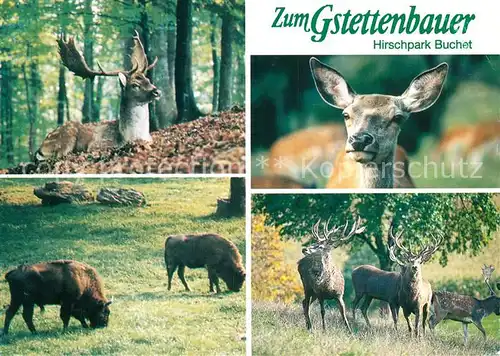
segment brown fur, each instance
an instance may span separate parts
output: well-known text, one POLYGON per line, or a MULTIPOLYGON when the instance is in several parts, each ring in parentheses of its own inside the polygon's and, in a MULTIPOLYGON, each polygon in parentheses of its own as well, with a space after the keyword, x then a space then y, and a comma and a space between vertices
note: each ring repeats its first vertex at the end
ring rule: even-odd
POLYGON ((94 268, 86 264, 70 260, 59 260, 29 265, 22 265, 7 273, 5 277, 9 285, 11 297, 10 305, 7 310, 3 334, 7 334, 12 319, 22 304, 23 308, 23 317, 31 333, 36 331, 32 321, 34 304, 39 305, 43 309, 43 305, 52 304, 61 305, 61 318, 66 329, 72 314, 84 324, 86 318, 90 320, 91 327, 107 327, 109 312, 109 302, 104 295, 102 280, 94 268))
POLYGON ((210 291, 213 292, 213 285, 220 294, 219 277, 223 279, 229 289, 233 291, 239 291, 241 288, 245 279, 245 271, 242 262, 242 258, 237 248, 232 242, 217 234, 191 234, 189 235, 173 235, 166 238, 165 245, 165 262, 168 273, 168 290, 171 290, 171 283, 174 272, 178 268, 178 275, 186 290, 191 291, 184 277, 185 267, 194 268, 207 267, 210 286, 210 291))
POLYGON ((270 176, 260 176, 252 177, 251 179, 252 189, 294 189, 306 188, 302 184, 290 178, 282 176, 272 175, 270 176))

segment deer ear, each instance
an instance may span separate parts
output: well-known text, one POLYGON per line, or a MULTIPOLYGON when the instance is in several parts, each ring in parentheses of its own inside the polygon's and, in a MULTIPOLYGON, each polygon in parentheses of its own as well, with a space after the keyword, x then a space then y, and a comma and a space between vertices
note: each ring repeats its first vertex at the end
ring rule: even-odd
POLYGON ((415 77, 406 90, 400 97, 402 100, 406 110, 411 113, 419 112, 425 110, 433 105, 439 97, 447 75, 448 69, 448 63, 442 63, 436 67, 426 71, 415 77))
POLYGON ((316 87, 322 99, 328 104, 336 108, 343 109, 350 105, 353 101, 356 94, 346 81, 341 74, 334 69, 316 59, 313 56, 310 60, 310 67, 316 87))
POLYGON ((118 76, 121 88, 125 88, 127 81, 126 75, 120 72, 119 71, 118 76))

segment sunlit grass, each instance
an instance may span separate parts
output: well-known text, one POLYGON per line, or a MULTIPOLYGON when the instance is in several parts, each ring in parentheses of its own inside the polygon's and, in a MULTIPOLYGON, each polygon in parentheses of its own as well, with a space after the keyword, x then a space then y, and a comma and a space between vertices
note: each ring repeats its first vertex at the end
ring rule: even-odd
MULTIPOLYGON (((245 224, 243 218, 219 219, 213 216, 217 198, 226 197, 229 192, 229 179, 174 179, 164 180, 144 179, 110 180, 87 179, 83 182, 95 193, 100 186, 113 186, 132 187, 144 193, 149 203, 145 208, 109 208, 98 204, 64 205, 44 208, 32 193, 34 187, 48 180, 0 180, 0 226, 1 232, 0 265, 2 273, 20 264, 64 258, 76 259, 94 266, 104 279, 107 296, 113 296, 109 328, 92 331, 83 330, 75 319, 71 319, 69 332, 63 332, 58 306, 49 306, 43 315, 36 309, 34 322, 39 332, 36 336, 30 334, 19 312, 14 319, 8 337, 0 340, 0 354, 155 354, 243 354, 245 349, 245 291, 237 293, 224 292, 220 295, 210 294, 206 270, 186 270, 186 278, 193 292, 186 293, 177 277, 173 280, 173 290, 168 292, 166 286, 166 272, 163 260, 163 248, 166 235, 182 233, 215 232, 232 240, 244 256, 245 249, 245 224)), ((8 304, 9 300, 7 283, 0 285, 0 305, 8 304)), ((221 288, 226 292, 226 287, 222 281, 221 288)))

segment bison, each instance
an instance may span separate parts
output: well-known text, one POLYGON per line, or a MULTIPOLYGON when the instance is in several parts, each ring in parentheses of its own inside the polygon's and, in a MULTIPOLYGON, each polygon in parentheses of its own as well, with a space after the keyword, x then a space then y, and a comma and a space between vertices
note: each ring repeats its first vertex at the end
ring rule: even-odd
POLYGON ((165 242, 165 262, 168 274, 168 290, 171 291, 171 283, 173 275, 176 269, 178 270, 178 275, 186 290, 191 291, 184 277, 185 267, 194 268, 207 267, 210 286, 210 292, 214 291, 214 284, 218 293, 220 293, 219 281, 219 277, 225 282, 229 290, 238 292, 241 288, 245 279, 245 271, 242 265, 242 258, 235 245, 230 241, 216 234, 194 234, 190 235, 178 235, 168 236, 165 242))
POLYGON ((34 306, 38 305, 43 311, 44 305, 61 305, 60 314, 65 330, 68 326, 71 315, 81 321, 83 327, 87 326, 85 319, 89 320, 91 328, 101 328, 107 326, 110 313, 109 306, 112 302, 107 300, 104 294, 102 281, 96 270, 92 267, 83 263, 71 260, 58 260, 30 265, 22 265, 7 273, 5 277, 9 285, 11 297, 10 304, 7 308, 3 333, 7 335, 11 321, 22 304, 23 308, 23 317, 29 329, 33 333, 37 332, 33 323, 33 316, 34 306))

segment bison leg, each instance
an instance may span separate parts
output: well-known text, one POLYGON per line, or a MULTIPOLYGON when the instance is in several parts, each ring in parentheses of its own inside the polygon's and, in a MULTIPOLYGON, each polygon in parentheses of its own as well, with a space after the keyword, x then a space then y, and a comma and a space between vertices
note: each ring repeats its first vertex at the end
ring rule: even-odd
POLYGON ((70 319, 72 314, 73 305, 72 303, 67 301, 63 301, 61 304, 60 315, 61 320, 62 318, 63 324, 63 328, 66 329, 68 328, 70 319))
POLYGON ((177 268, 177 265, 173 265, 167 264, 168 282, 168 291, 172 290, 171 289, 171 284, 173 276, 174 273, 177 268))
POLYGON ((346 315, 345 305, 343 299, 341 295, 337 300, 338 303, 338 307, 345 324, 350 333, 352 334, 352 331, 349 325, 346 315))
POLYGON ((214 292, 213 287, 215 285, 217 294, 218 293, 222 293, 221 292, 219 285, 219 279, 216 273, 216 270, 212 268, 208 267, 208 274, 210 285, 210 292, 214 292))
POLYGON ((305 297, 302 303, 303 305, 303 310, 306 321, 306 326, 308 330, 311 330, 312 327, 309 312, 309 308, 311 301, 311 296, 306 293, 305 296, 305 297))
POLYGON ((184 286, 186 291, 191 291, 185 279, 184 274, 185 270, 185 266, 183 265, 179 265, 178 268, 178 272, 177 270, 178 276, 184 286))
POLYGON ((8 332, 12 318, 14 317, 21 305, 22 304, 11 299, 11 302, 9 306, 6 311, 5 323, 4 324, 3 334, 7 336, 8 332))
POLYGON ((371 302, 373 299, 372 297, 367 295, 365 298, 365 300, 361 308, 362 314, 368 326, 371 327, 367 314, 367 312, 371 303, 371 302))
POLYGON ((24 301, 23 304, 23 318, 30 331, 33 333, 37 333, 35 327, 33 323, 34 303, 31 301, 24 301))

